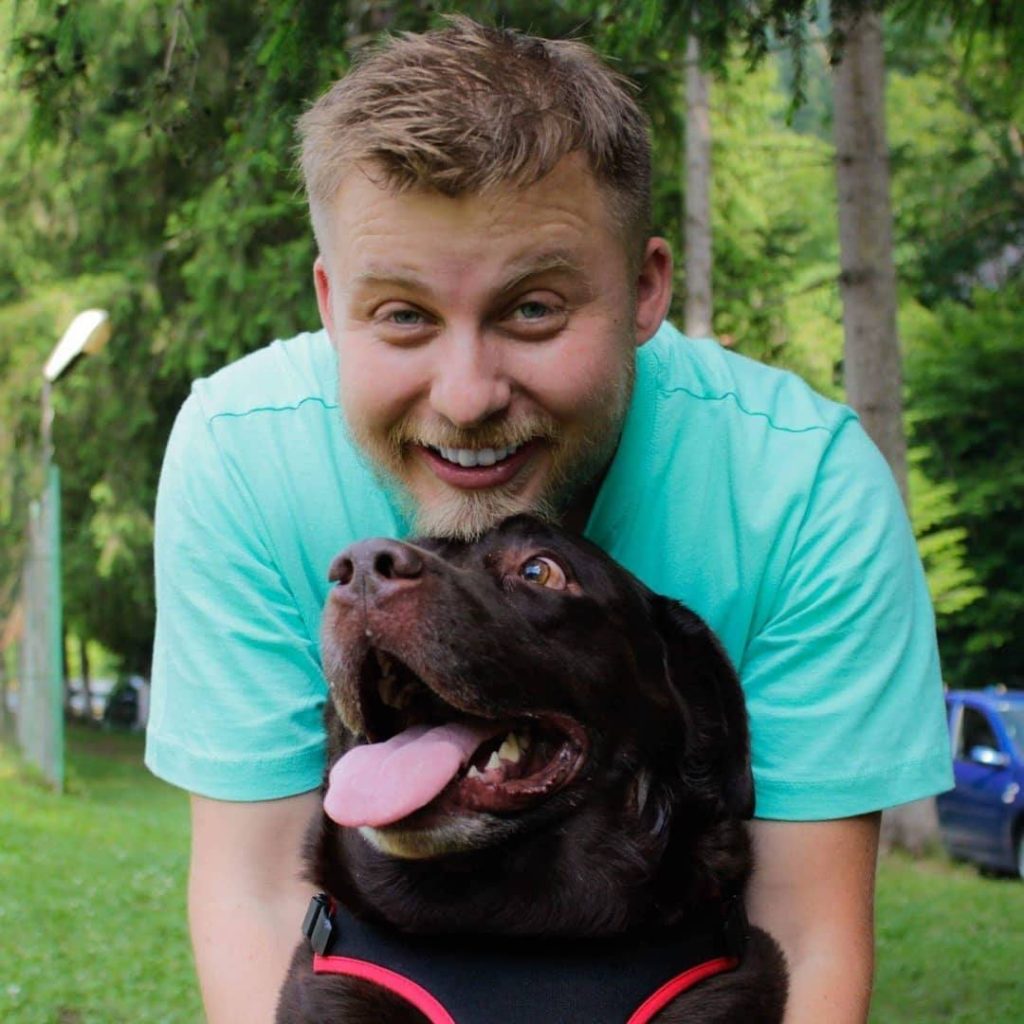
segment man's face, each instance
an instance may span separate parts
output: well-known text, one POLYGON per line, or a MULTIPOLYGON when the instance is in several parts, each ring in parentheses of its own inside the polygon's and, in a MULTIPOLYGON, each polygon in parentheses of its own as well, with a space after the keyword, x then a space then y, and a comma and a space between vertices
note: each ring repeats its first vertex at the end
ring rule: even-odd
POLYGON ((641 272, 630 271, 622 236, 607 208, 607 198, 576 156, 565 158, 548 177, 528 188, 455 198, 421 190, 396 195, 374 183, 371 170, 350 172, 325 216, 324 249, 314 269, 321 315, 340 358, 340 402, 353 435, 380 474, 404 494, 417 532, 472 539, 506 515, 528 510, 560 516, 601 473, 614 453, 631 393, 635 348, 653 335, 667 308, 671 264, 664 241, 652 239, 641 272))

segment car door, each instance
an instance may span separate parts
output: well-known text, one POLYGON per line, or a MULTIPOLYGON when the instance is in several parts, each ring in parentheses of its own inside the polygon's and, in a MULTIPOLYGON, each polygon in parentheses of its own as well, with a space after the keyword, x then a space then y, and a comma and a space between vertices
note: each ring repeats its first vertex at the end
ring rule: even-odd
POLYGON ((951 840, 959 852, 989 863, 999 863, 1004 857, 1002 837, 1005 812, 1003 795, 1011 779, 1011 769, 1004 765, 982 763, 970 755, 981 747, 1005 755, 1005 751, 986 709, 964 704, 954 743, 954 771, 956 787, 949 813, 947 825, 951 840))

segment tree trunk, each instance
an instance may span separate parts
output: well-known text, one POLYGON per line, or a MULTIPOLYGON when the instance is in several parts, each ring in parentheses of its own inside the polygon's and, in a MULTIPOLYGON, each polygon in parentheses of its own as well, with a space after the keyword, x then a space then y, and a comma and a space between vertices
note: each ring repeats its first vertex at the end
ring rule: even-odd
POLYGON ((70 670, 69 643, 69 635, 65 626, 63 627, 61 637, 61 654, 64 701, 64 711, 66 715, 72 714, 71 693, 72 695, 70 670))
POLYGON ((840 282, 844 327, 844 381, 847 399, 860 416, 863 426, 886 457, 906 502, 906 443, 903 429, 901 360, 896 320, 896 278, 892 252, 892 222, 889 182, 889 162, 884 113, 885 77, 881 22, 877 14, 871 13, 844 24, 846 44, 834 77, 835 132, 841 265, 840 282))
POLYGON ((686 57, 686 139, 684 259, 685 281, 685 333, 691 337, 712 337, 712 241, 710 195, 711 175, 711 138, 709 100, 709 76, 701 69, 699 44, 692 34, 688 41, 686 57))
POLYGON ((8 696, 8 679, 6 667, 7 652, 5 646, 0 642, 0 740, 6 739, 9 729, 7 704, 8 696))
POLYGON ((93 723, 91 684, 91 670, 88 655, 86 639, 80 635, 78 638, 79 658, 84 706, 84 716, 87 722, 93 723))
MULTIPOLYGON (((856 18, 835 20, 846 36, 842 58, 834 74, 834 111, 841 266, 840 281, 844 329, 844 383, 848 402, 858 413, 865 428, 890 465, 905 504, 908 500, 905 432, 903 428, 901 355, 896 321, 897 291, 892 246, 889 160, 885 124, 885 74, 881 20, 876 13, 868 13, 856 18)), ((928 799, 887 811, 883 819, 883 847, 899 846, 919 854, 939 840, 934 800, 928 799)))

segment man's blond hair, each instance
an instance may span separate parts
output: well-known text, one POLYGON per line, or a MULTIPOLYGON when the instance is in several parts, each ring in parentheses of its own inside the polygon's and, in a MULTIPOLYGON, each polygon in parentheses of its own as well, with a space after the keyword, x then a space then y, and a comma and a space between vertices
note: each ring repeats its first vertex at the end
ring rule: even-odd
POLYGON ((647 119, 633 98, 634 85, 605 65, 591 48, 577 41, 539 39, 513 30, 485 27, 463 16, 452 16, 441 30, 391 37, 360 61, 299 119, 302 170, 317 240, 324 249, 324 215, 347 171, 357 164, 370 168, 383 186, 397 193, 411 189, 432 190, 451 197, 483 193, 496 187, 525 187, 541 180, 569 153, 582 152, 596 181, 608 193, 610 210, 624 235, 630 260, 639 261, 649 231, 651 162, 647 119))

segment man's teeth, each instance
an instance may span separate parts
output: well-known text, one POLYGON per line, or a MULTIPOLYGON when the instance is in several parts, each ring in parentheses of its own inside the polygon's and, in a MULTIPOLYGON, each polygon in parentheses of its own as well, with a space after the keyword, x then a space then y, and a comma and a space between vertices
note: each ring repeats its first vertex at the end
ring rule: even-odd
POLYGON ((481 466, 490 466, 507 458, 521 447, 521 445, 513 445, 508 447, 475 449, 457 448, 442 446, 434 448, 445 460, 466 468, 481 466))

